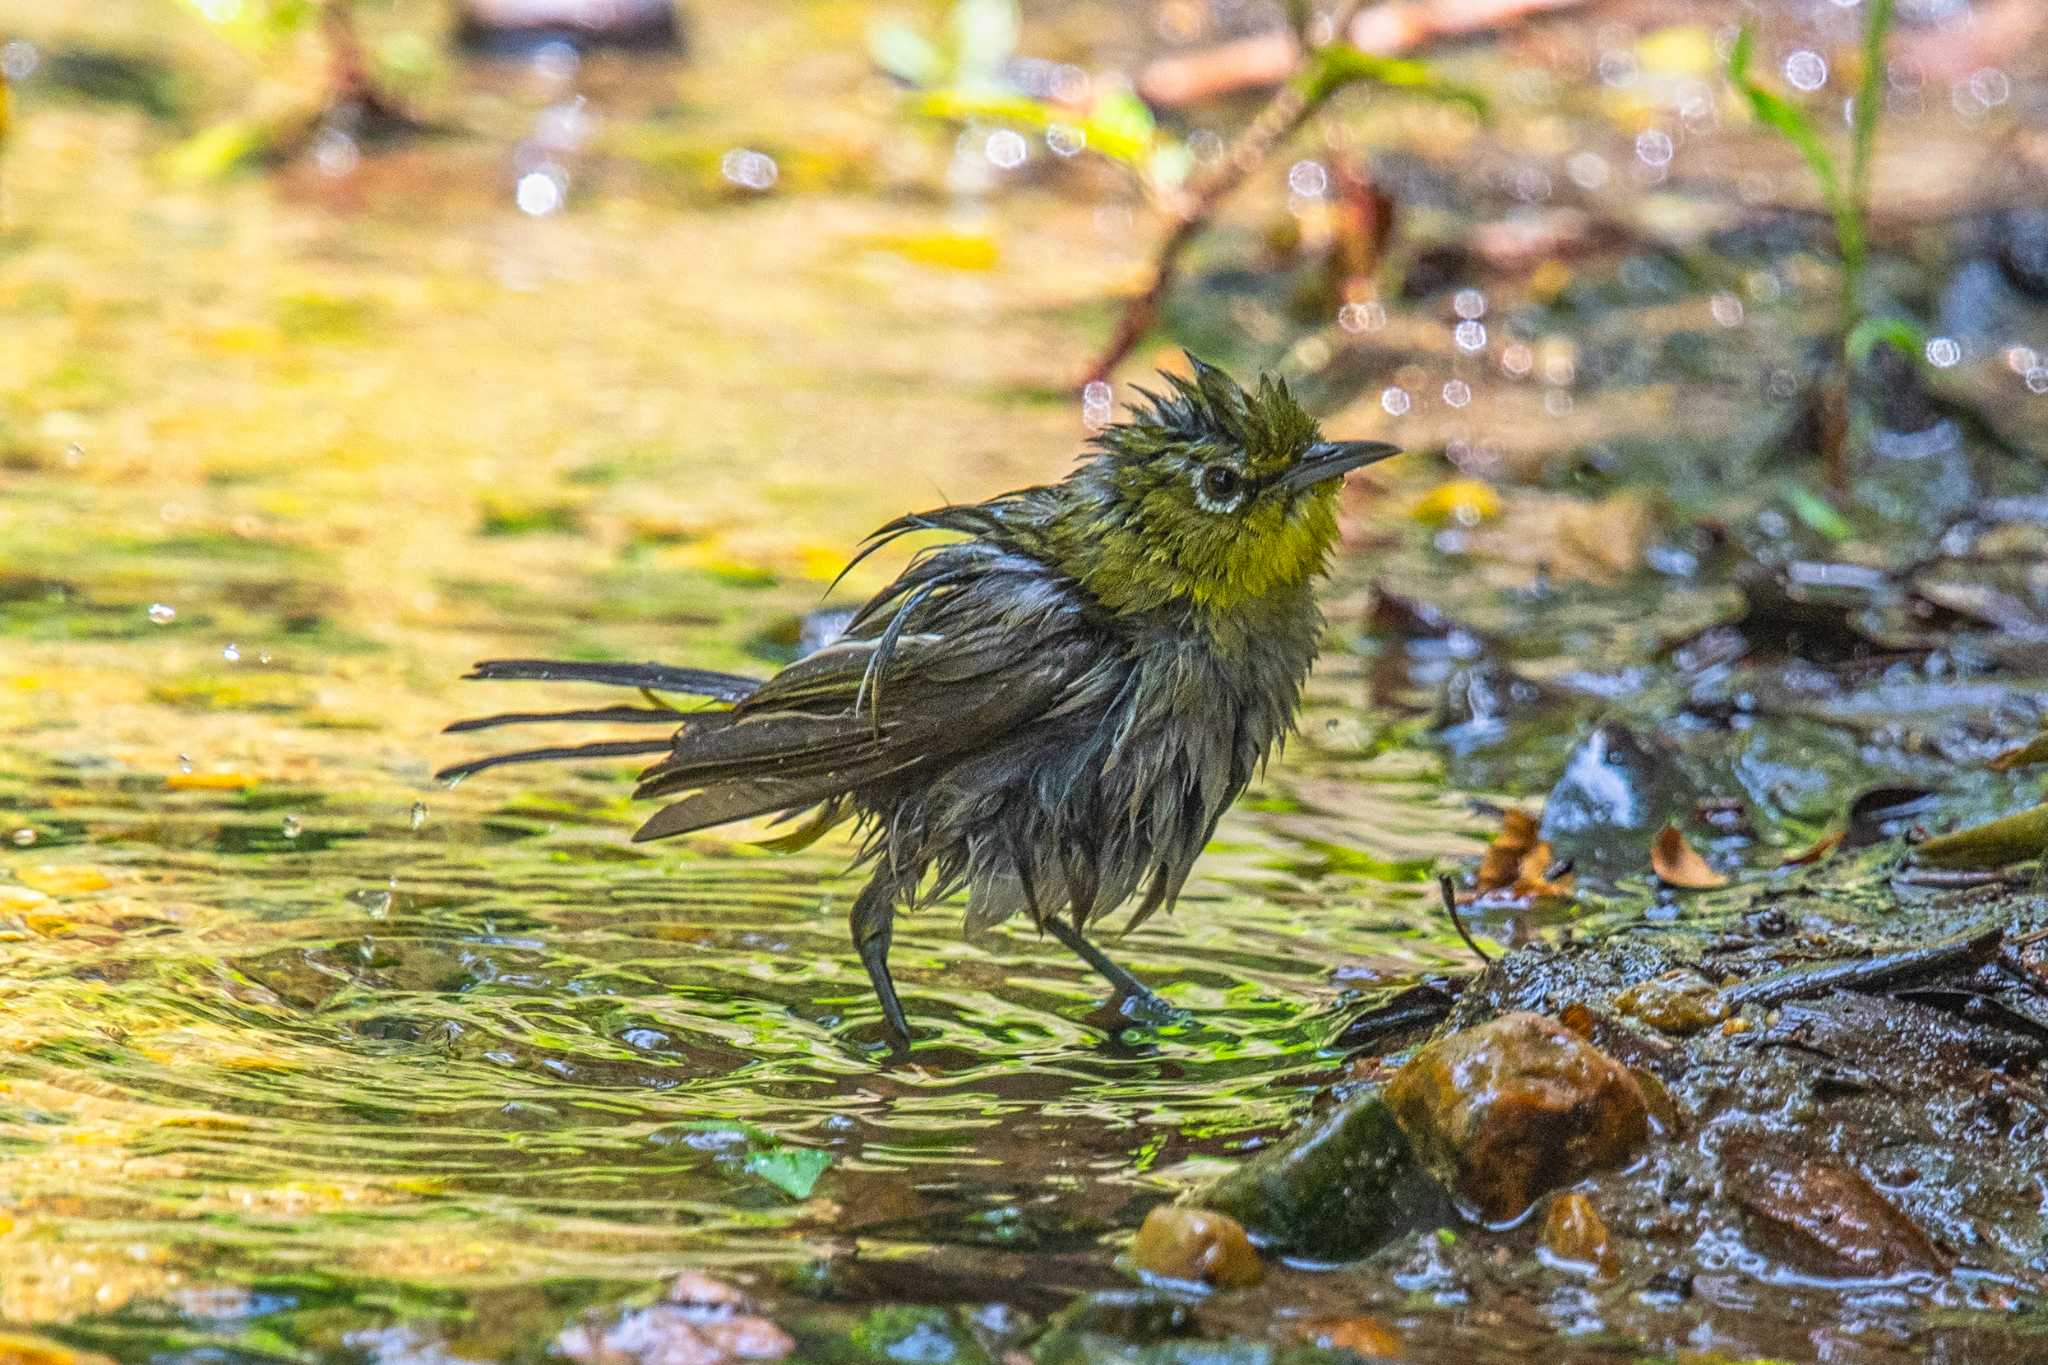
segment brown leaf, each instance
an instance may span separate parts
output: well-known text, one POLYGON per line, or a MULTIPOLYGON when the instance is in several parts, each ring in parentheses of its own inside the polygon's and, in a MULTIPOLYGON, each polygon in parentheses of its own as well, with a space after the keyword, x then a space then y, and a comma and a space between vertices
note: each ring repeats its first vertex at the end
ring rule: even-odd
POLYGON ((1729 879, 1709 866, 1699 853, 1692 848, 1676 825, 1667 824, 1654 839, 1651 850, 1651 866, 1658 878, 1674 888, 1697 890, 1712 889, 1727 885, 1729 879))
POLYGON ((1537 820, 1526 812, 1512 807, 1504 813, 1502 831, 1488 847, 1477 872, 1474 891, 1463 899, 1468 903, 1482 903, 1490 907, 1525 907, 1540 899, 1568 897, 1573 893, 1569 873, 1554 880, 1547 875, 1557 860, 1551 846, 1539 837, 1537 820))
POLYGON ((2030 765, 2048 763, 2048 731, 2026 743, 2007 751, 1992 759, 1989 765, 1992 770, 2003 772, 2030 765))
POLYGON ((1782 860, 1781 866, 1795 866, 1813 864, 1823 861, 1841 845, 1845 838, 1846 830, 1837 830, 1825 835, 1815 843, 1807 848, 1787 855, 1782 860))
POLYGON ((1360 1315, 1350 1317, 1318 1319, 1305 1324, 1301 1336, 1311 1344, 1330 1350, 1340 1350, 1373 1359, 1399 1359, 1404 1353, 1402 1337, 1396 1329, 1382 1320, 1371 1316, 1360 1315))

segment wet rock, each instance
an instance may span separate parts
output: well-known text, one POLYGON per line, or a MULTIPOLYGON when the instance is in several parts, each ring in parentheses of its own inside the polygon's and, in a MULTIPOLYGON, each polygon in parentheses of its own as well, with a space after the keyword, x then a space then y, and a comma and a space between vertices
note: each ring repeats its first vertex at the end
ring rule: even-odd
POLYGON ((1537 708, 1547 700, 1547 692, 1540 684, 1520 676, 1500 662, 1487 660, 1455 668, 1445 679, 1443 695, 1435 719, 1435 728, 1440 731, 1464 728, 1493 730, 1537 708))
POLYGON ((2036 205, 2011 209, 1998 217, 1993 230, 1997 245, 1999 264, 2015 287, 2037 299, 2048 298, 2048 210, 2036 205))
POLYGON ((1132 1262, 1140 1269, 1155 1276, 1227 1288, 1254 1285, 1263 1278, 1265 1268, 1241 1224, 1227 1215, 1207 1209, 1178 1205, 1154 1207, 1142 1224, 1132 1244, 1132 1262))
POLYGON ((462 0, 456 34, 459 44, 495 54, 525 54, 553 41, 582 46, 604 46, 650 49, 674 49, 683 45, 683 29, 673 0, 462 0))
POLYGON ((1614 1006, 1618 1012, 1665 1033, 1682 1036, 1698 1032, 1728 1017, 1729 1009, 1716 985, 1690 972, 1657 977, 1626 988, 1614 997, 1614 1006))
POLYGON ((1385 1097, 1376 1089, 1362 1092, 1310 1120, 1286 1140, 1255 1155, 1195 1197, 1197 1206, 1226 1213, 1240 1222, 1263 1246, 1324 1261, 1360 1258, 1400 1233, 1439 1222, 1449 1210, 1441 1189, 1423 1172, 1385 1097))
POLYGON ((1545 1192, 1575 1182, 1590 1171, 1621 1163, 1649 1136, 1645 1101, 1636 1081, 1623 1066, 1554 1021, 1529 1013, 1515 1011, 1436 1041, 1422 1049, 1387 1087, 1387 1101, 1424 1165, 1444 1181, 1476 1216, 1490 1223, 1518 1218, 1545 1192))
POLYGON ((1601 1279, 1612 1278, 1618 1268, 1618 1260, 1608 1228, 1587 1196, 1576 1191, 1563 1193, 1553 1200, 1545 1215, 1541 1236, 1545 1249, 1558 1261, 1601 1279))
POLYGON ((1622 723, 1610 720, 1597 724, 1566 760, 1564 770, 1545 800, 1540 836, 1581 868, 1594 867, 1609 871, 1634 870, 1645 863, 1650 835, 1691 807, 1671 755, 1658 746, 1651 745, 1622 723))
POLYGON ((1941 1271, 1950 1263, 1919 1227, 1884 1199, 1862 1175, 1840 1163, 1784 1150, 1781 1142, 1753 1133, 1731 1135, 1721 1146, 1720 1167, 1725 1193, 1742 1210, 1747 1228, 1761 1250, 1811 1274, 1842 1277, 1882 1277, 1909 1271, 1941 1271))
POLYGON ((626 1312, 609 1321, 593 1315, 566 1327, 554 1341, 554 1351, 579 1365, 725 1365, 738 1361, 780 1360, 795 1350, 795 1340, 772 1321, 753 1312, 744 1294, 733 1286, 695 1272, 685 1272, 671 1285, 665 1302, 626 1312))

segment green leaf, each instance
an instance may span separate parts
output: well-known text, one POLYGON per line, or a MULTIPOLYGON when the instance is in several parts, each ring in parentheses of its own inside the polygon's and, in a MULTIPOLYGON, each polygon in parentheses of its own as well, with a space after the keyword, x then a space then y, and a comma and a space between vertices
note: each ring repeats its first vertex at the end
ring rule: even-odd
POLYGON ((1840 542, 1854 539, 1855 528, 1829 503, 1803 484, 1791 484, 1784 489, 1784 498, 1798 520, 1812 530, 1830 540, 1840 542))
POLYGON ((1835 162, 1823 143, 1815 125, 1803 110, 1755 81, 1748 73, 1753 53, 1753 35, 1748 25, 1743 26, 1731 51, 1727 69, 1729 79, 1746 100, 1755 118, 1790 141, 1807 163, 1821 189, 1822 198, 1834 219, 1839 253, 1852 280, 1860 278, 1864 256, 1864 231, 1860 211, 1847 200, 1835 162))
POLYGON ((1876 127, 1882 109, 1886 78, 1885 45, 1893 14, 1893 0, 1866 0, 1862 80, 1853 106, 1851 152, 1850 194, 1853 206, 1859 216, 1867 212, 1869 171, 1876 127))
POLYGON ((1115 87, 1104 93, 1094 104, 1082 126, 1089 148, 1114 159, 1136 165, 1153 152, 1157 134, 1156 123, 1149 107, 1128 87, 1115 87))
POLYGON ((1371 83, 1465 105, 1481 118, 1487 117, 1491 106, 1483 94, 1470 87, 1441 79, 1427 63, 1412 59, 1387 57, 1368 53, 1347 42, 1337 41, 1317 48, 1303 79, 1302 92, 1311 104, 1322 102, 1350 83, 1371 83))
POLYGON ((276 131, 266 124, 251 120, 214 124, 164 150, 156 159, 157 169, 166 179, 183 187, 216 181, 251 166, 273 149, 276 131))
POLYGON ((2015 814, 1922 842, 1914 849, 1913 859, 1922 865, 1945 868, 1995 868, 2048 855, 2048 803, 2015 814))
POLYGON ((1894 317, 1869 316, 1862 319, 1847 335, 1844 341, 1844 354, 1850 362, 1861 364, 1879 344, 1889 343, 1917 362, 1924 356, 1928 338, 1926 331, 1911 321, 1894 317))
POLYGON ((767 1181, 797 1200, 807 1199, 834 1158, 830 1152, 815 1148, 791 1146, 779 1146, 750 1154, 744 1166, 749 1173, 767 1181))
POLYGON ((946 60, 944 54, 931 41, 906 24, 896 22, 875 25, 868 32, 868 52, 875 66, 886 74, 911 86, 922 88, 937 85, 944 79, 946 60))

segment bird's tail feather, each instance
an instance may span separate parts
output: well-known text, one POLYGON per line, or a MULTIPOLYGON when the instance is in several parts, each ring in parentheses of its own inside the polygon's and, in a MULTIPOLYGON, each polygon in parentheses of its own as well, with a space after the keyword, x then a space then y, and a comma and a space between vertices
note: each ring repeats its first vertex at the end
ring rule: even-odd
MULTIPOLYGON (((661 703, 654 693, 665 692, 693 695, 729 705, 744 699, 760 685, 757 679, 713 671, 649 663, 614 663, 537 659, 502 659, 478 662, 467 678, 486 680, 571 681, 640 689, 654 705, 594 707, 551 712, 511 712, 460 720, 447 727, 448 732, 467 732, 510 725, 580 722, 680 725, 686 715, 661 703)), ((457 779, 498 766, 542 761, 663 754, 671 750, 671 739, 612 740, 495 754, 444 768, 435 776, 445 780, 457 779)))
POLYGON ((607 741, 579 745, 542 748, 496 754, 443 768, 435 774, 436 780, 456 780, 490 768, 512 764, 582 758, 595 758, 665 753, 671 748, 671 740, 665 738, 657 740, 607 741))
POLYGON ((758 679, 715 671, 648 663, 620 663, 530 659, 505 659, 480 661, 466 678, 480 680, 576 681, 698 696, 729 703, 741 701, 761 685, 758 679))

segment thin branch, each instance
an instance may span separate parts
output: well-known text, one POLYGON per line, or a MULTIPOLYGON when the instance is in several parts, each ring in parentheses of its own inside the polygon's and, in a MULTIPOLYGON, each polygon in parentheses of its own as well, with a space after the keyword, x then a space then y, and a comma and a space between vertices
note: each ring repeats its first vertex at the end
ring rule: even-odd
MULTIPOLYGON (((1296 78, 1281 86, 1213 167, 1165 205, 1169 227, 1155 254, 1153 269, 1146 287, 1129 301, 1109 341, 1081 377, 1081 386, 1105 380, 1152 327, 1185 251, 1222 203, 1346 82, 1312 79, 1318 53, 1308 53, 1296 78)), ((1332 32, 1345 35, 1367 0, 1349 0, 1337 15, 1332 32)))
POLYGON ((1443 905, 1456 931, 1465 944, 1482 963, 1490 966, 1494 960, 1479 945, 1465 924, 1457 902, 1455 885, 1450 875, 1440 875, 1438 879, 1439 890, 1443 905))

